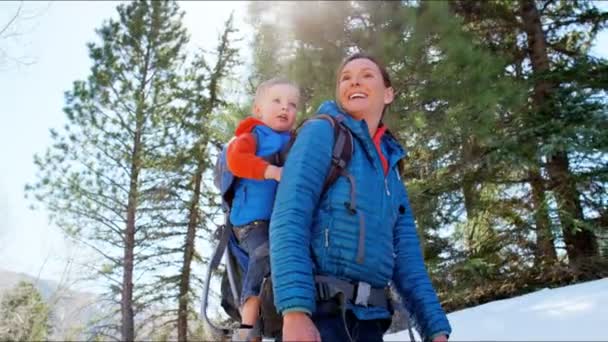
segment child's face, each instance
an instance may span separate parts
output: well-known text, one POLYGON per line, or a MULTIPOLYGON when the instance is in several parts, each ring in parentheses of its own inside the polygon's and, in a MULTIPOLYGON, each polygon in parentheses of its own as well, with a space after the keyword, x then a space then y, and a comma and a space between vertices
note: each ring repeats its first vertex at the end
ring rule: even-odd
POLYGON ((254 105, 253 112, 256 118, 260 119, 264 124, 276 131, 282 132, 291 130, 294 126, 297 109, 297 105, 299 101, 299 95, 297 89, 290 85, 286 84, 276 84, 266 89, 254 105))

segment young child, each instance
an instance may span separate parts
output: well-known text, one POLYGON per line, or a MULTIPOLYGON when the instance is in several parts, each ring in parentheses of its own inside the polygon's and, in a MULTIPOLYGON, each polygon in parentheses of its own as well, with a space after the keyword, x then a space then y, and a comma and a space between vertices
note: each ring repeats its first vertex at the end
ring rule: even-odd
MULTIPOLYGON (((271 164, 262 158, 280 151, 290 139, 295 122, 297 107, 300 96, 297 86, 287 80, 276 78, 261 83, 257 88, 251 117, 241 120, 235 132, 235 137, 229 145, 226 157, 228 168, 238 179, 235 184, 230 220, 239 244, 249 255, 247 271, 243 279, 243 287, 241 295, 241 327, 233 334, 233 340, 246 340, 258 318, 261 302, 259 296, 263 279, 270 273, 268 250, 268 225, 274 201, 276 189, 281 177, 282 168, 271 164)), ((252 339, 261 340, 260 334, 256 334, 252 339)))

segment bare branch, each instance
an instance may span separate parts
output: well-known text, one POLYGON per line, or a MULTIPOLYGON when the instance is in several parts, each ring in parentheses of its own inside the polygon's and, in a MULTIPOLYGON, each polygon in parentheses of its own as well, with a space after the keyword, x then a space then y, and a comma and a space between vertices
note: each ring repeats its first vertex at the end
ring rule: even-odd
POLYGON ((0 29, 0 38, 6 38, 5 33, 13 24, 19 18, 23 4, 24 0, 20 1, 19 6, 13 17, 5 24, 5 26, 0 29))

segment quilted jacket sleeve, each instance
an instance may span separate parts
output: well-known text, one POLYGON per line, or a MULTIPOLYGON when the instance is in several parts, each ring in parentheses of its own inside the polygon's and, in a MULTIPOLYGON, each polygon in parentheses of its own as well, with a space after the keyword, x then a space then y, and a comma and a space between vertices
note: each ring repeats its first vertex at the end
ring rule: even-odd
POLYGON ((333 142, 333 130, 329 122, 322 120, 311 120, 302 127, 286 161, 278 188, 273 211, 270 222, 270 256, 275 305, 279 312, 300 311, 311 313, 315 311, 315 288, 313 278, 313 267, 310 251, 310 238, 313 215, 321 196, 322 188, 330 165, 333 142))
POLYGON ((408 310, 413 316, 418 329, 424 340, 429 340, 442 333, 448 335, 452 332, 445 313, 440 304, 425 267, 420 244, 406 190, 403 188, 403 205, 405 210, 400 214, 395 228, 394 243, 396 256, 393 280, 408 310))
POLYGON ((239 136, 228 145, 227 154, 227 162, 228 168, 236 177, 260 180, 264 180, 264 173, 269 164, 269 163, 262 158, 256 155, 256 141, 252 133, 246 133, 239 136))

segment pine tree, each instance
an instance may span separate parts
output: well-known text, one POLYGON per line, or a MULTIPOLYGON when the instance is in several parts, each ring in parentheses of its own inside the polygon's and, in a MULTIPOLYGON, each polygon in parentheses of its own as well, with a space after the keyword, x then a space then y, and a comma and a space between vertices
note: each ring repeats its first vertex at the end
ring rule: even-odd
POLYGON ((509 206, 508 186, 500 180, 507 174, 512 174, 503 147, 509 139, 509 132, 505 128, 505 116, 522 106, 524 98, 516 83, 505 75, 507 60, 478 43, 475 36, 466 30, 460 18, 452 16, 448 9, 449 3, 423 2, 409 18, 413 28, 405 47, 406 56, 401 58, 405 67, 401 74, 409 75, 398 83, 405 85, 404 93, 391 108, 402 114, 398 131, 409 152, 405 177, 409 183, 410 197, 422 234, 427 236, 427 250, 436 256, 432 269, 436 275, 447 272, 457 274, 457 282, 447 282, 445 290, 483 285, 487 278, 495 278, 513 263, 509 246, 516 241, 517 231, 521 225, 518 212, 509 206), (450 243, 438 237, 441 230, 453 231, 450 243))
POLYGON ((184 341, 195 337, 191 324, 195 319, 193 293, 202 283, 202 278, 192 271, 196 261, 205 264, 212 245, 214 222, 220 207, 216 202, 217 194, 209 177, 212 170, 212 157, 224 135, 222 123, 218 119, 224 117, 224 109, 230 105, 225 98, 225 86, 231 78, 238 61, 238 51, 232 46, 236 40, 234 36, 237 31, 233 26, 233 20, 231 16, 227 21, 224 31, 213 54, 214 64, 209 64, 211 53, 201 50, 196 54, 185 72, 180 93, 175 96, 181 101, 163 123, 164 144, 150 156, 150 170, 165 178, 156 188, 156 206, 160 209, 154 218, 163 228, 156 235, 155 242, 151 249, 155 260, 154 279, 146 284, 142 297, 149 302, 157 303, 158 309, 148 316, 141 326, 148 325, 152 331, 160 325, 162 329, 173 326, 175 334, 170 334, 166 337, 184 341), (210 244, 200 248, 196 242, 199 238, 210 244))
POLYGON ((188 337, 188 318, 193 310, 191 295, 192 288, 191 281, 191 273, 192 263, 195 257, 195 245, 196 231, 200 228, 206 228, 212 217, 200 208, 203 199, 207 199, 203 205, 207 208, 213 207, 208 198, 213 198, 213 192, 208 190, 202 194, 202 190, 211 186, 209 181, 204 184, 204 174, 211 170, 210 152, 213 146, 213 126, 211 122, 213 112, 225 104, 220 89, 221 84, 231 73, 238 61, 238 51, 232 46, 234 42, 233 35, 237 32, 233 25, 233 15, 227 21, 215 52, 216 61, 214 66, 210 69, 202 55, 198 57, 192 68, 195 76, 193 91, 191 95, 195 97, 194 115, 187 119, 195 119, 186 126, 190 128, 190 133, 197 139, 189 152, 189 160, 196 165, 193 175, 187 174, 191 180, 189 186, 191 195, 187 211, 188 215, 187 232, 184 243, 183 263, 180 271, 178 306, 178 320, 177 327, 179 341, 186 341, 188 337), (203 93, 209 94, 206 98, 201 98, 203 93))
POLYGON ((606 68, 606 62, 592 57, 588 53, 589 47, 599 29, 605 24, 607 16, 587 1, 497 2, 469 2, 459 1, 452 3, 457 13, 463 15, 470 28, 483 38, 485 44, 509 54, 514 76, 530 84, 530 96, 533 106, 515 114, 512 122, 519 125, 514 141, 520 148, 515 152, 529 169, 527 180, 531 186, 536 219, 538 257, 547 261, 555 260, 552 226, 561 227, 562 235, 567 247, 569 259, 574 262, 581 257, 598 254, 594 236, 599 227, 583 215, 583 207, 600 214, 604 211, 600 192, 585 189, 602 189, 602 157, 606 149, 605 138, 596 130, 606 125, 606 121, 600 113, 606 108, 597 97, 605 88, 605 81, 589 76, 606 68), (548 216, 551 203, 556 203, 558 219, 550 220, 548 216), (517 40, 523 34, 526 40, 517 40), (590 197, 582 193, 594 193, 590 197))
POLYGON ((50 309, 34 286, 30 282, 21 281, 16 286, 5 293, 0 302, 0 340, 7 341, 39 341, 46 340, 49 336, 51 332, 50 317, 50 309))
MULTIPOLYGON (((583 256, 594 256, 599 253, 595 233, 581 224, 584 220, 580 194, 571 170, 571 157, 567 149, 573 150, 569 143, 573 137, 569 137, 567 130, 573 126, 571 115, 584 122, 574 125, 583 128, 589 119, 570 112, 572 103, 565 103, 570 92, 566 89, 559 90, 562 81, 549 76, 552 64, 549 54, 549 44, 550 34, 554 34, 553 48, 559 53, 572 58, 578 65, 588 42, 577 34, 577 30, 570 31, 562 37, 555 31, 565 26, 563 20, 567 19, 580 24, 591 23, 592 27, 588 34, 593 37, 600 24, 608 19, 607 15, 601 16, 596 9, 583 2, 571 4, 562 3, 552 7, 547 1, 545 8, 546 14, 553 23, 552 28, 544 29, 542 15, 534 2, 521 0, 520 7, 523 29, 527 36, 527 46, 535 79, 532 97, 539 120, 550 122, 543 135, 550 139, 544 143, 547 168, 559 210, 559 216, 565 243, 569 258, 573 263, 578 263, 583 256), (561 128, 566 132, 555 134, 555 128, 561 128), (556 144, 550 140, 558 140, 556 144)), ((558 58, 554 64, 560 65, 567 70, 567 66, 559 60, 565 57, 558 58)))
POLYGON ((147 171, 154 162, 149 157, 166 142, 161 128, 174 109, 180 81, 179 71, 184 61, 184 46, 189 38, 180 22, 183 15, 175 2, 159 2, 139 1, 117 6, 118 19, 109 19, 97 32, 101 42, 88 44, 89 54, 93 63, 90 76, 84 81, 75 81, 72 90, 66 93, 65 111, 68 121, 62 132, 51 130, 52 145, 43 156, 36 156, 35 162, 39 169, 38 180, 25 189, 45 206, 51 214, 51 218, 65 233, 90 247, 105 260, 101 267, 91 266, 95 277, 106 280, 109 285, 108 297, 112 300, 116 295, 120 295, 121 320, 119 326, 122 340, 134 340, 136 336, 134 320, 149 304, 136 294, 135 282, 145 273, 152 257, 149 251, 155 234, 163 226, 153 219, 162 208, 155 207, 155 199, 160 195, 158 190, 164 178, 162 174, 147 171))

